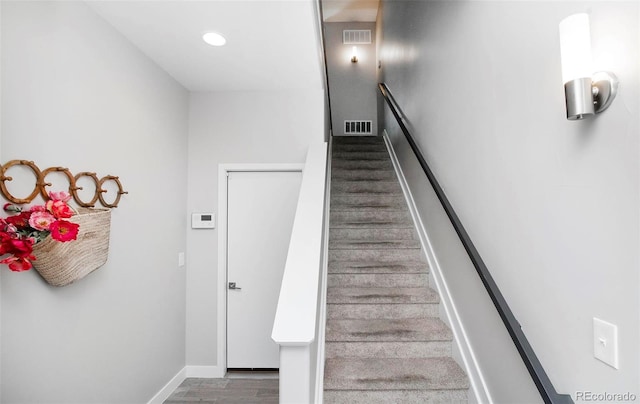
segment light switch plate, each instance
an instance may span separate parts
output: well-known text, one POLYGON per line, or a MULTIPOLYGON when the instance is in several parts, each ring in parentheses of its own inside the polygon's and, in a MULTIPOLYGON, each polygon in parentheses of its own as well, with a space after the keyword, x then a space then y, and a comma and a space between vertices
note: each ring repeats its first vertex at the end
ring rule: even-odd
POLYGON ((594 333, 593 335, 594 357, 611 366, 619 370, 618 349, 618 333, 617 326, 597 318, 593 318, 593 327, 594 333))
POLYGON ((179 267, 183 267, 185 264, 185 256, 184 252, 179 252, 178 257, 178 265, 179 267))

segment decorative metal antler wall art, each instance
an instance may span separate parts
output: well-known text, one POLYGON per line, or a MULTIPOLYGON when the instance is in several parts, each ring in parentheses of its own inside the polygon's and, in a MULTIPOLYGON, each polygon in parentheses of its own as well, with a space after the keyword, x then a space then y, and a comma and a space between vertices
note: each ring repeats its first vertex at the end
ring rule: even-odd
POLYGON ((67 178, 69 182, 69 192, 79 206, 86 207, 94 207, 98 200, 102 206, 109 208, 116 208, 123 194, 128 194, 123 188, 122 184, 117 176, 107 175, 99 179, 95 172, 80 172, 74 176, 67 168, 61 167, 51 167, 41 171, 33 161, 21 160, 12 160, 0 166, 0 191, 7 200, 16 204, 25 204, 30 203, 40 194, 45 200, 49 198, 46 187, 51 186, 51 183, 46 182, 46 177, 51 173, 56 172, 64 174, 67 178), (31 194, 24 198, 18 198, 13 196, 8 190, 4 181, 13 181, 12 177, 6 175, 7 171, 13 166, 26 166, 32 170, 36 178, 35 186, 31 194), (95 185, 95 196, 88 202, 82 200, 78 194, 78 191, 84 188, 77 186, 77 181, 83 177, 87 177, 91 179, 95 185), (110 203, 105 200, 104 196, 108 191, 104 189, 104 184, 110 181, 114 182, 118 188, 116 197, 114 201, 110 203))

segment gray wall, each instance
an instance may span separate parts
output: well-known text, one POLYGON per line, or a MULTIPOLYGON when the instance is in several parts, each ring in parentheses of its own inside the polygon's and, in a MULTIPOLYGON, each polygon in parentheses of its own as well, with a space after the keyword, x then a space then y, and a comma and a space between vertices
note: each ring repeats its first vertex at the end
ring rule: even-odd
MULTIPOLYGON (((231 92, 191 93, 190 100, 188 162, 189 212, 214 211, 219 219, 218 200, 218 164, 226 163, 304 163, 308 144, 322 141, 325 135, 324 122, 324 89, 307 89, 292 91, 231 92)), ((187 329, 187 365, 216 367, 219 372, 226 366, 217 356, 218 330, 222 326, 217 317, 218 294, 217 275, 219 270, 218 265, 218 228, 212 231, 188 230, 187 329)))
MULTIPOLYGON (((525 2, 479 1, 442 2, 384 1, 382 8, 383 42, 381 52, 384 79, 402 107, 418 143, 505 296, 558 391, 574 395, 579 391, 639 394, 639 215, 639 47, 640 5, 636 2, 529 1, 525 2), (557 23, 568 15, 586 11, 590 13, 595 67, 614 71, 621 80, 620 93, 609 110, 591 120, 570 123, 565 116, 557 23), (618 371, 593 358, 592 317, 615 323, 619 330, 620 367, 618 371)), ((424 179, 410 170, 409 181, 430 234, 440 246, 439 257, 458 308, 496 402, 522 402, 519 389, 528 394, 530 385, 510 385, 509 367, 500 363, 511 358, 509 351, 486 352, 492 345, 491 315, 485 313, 485 305, 470 297, 477 295, 474 271, 450 256, 451 243, 440 225, 431 223, 436 208, 422 190, 424 179), (481 329, 485 317, 488 329, 481 329)), ((404 147, 388 115, 386 126, 399 149, 404 147)), ((405 167, 412 164, 404 151, 401 155, 405 167)))
POLYGON ((333 134, 337 136, 344 135, 344 121, 353 119, 360 120, 373 120, 373 134, 378 135, 377 122, 377 72, 375 23, 324 23, 326 59, 330 92, 332 123, 333 134), (352 63, 350 59, 353 45, 343 45, 343 33, 344 29, 370 29, 372 33, 372 43, 367 45, 357 45, 358 51, 358 63, 352 63))
MULTIPOLYGON (((23 2, 2 1, 2 129, 1 162, 19 158, 33 160, 41 167, 65 166, 75 173, 82 171, 119 175, 128 194, 112 212, 110 251, 107 264, 76 284, 60 288, 49 287, 34 270, 18 274, 1 267, 2 381, 2 403, 147 403, 185 364, 185 270, 177 268, 177 253, 185 250, 188 93, 81 2, 23 2)), ((15 177, 17 182, 27 187, 34 183, 15 177)))

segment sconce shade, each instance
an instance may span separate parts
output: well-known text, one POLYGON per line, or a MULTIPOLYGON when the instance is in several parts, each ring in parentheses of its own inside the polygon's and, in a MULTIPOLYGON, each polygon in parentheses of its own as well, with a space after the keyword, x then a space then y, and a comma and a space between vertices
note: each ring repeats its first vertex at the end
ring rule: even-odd
POLYGON ((617 94, 618 80, 614 73, 608 72, 593 73, 591 49, 589 16, 585 13, 571 15, 559 23, 562 72, 562 76, 564 84, 567 120, 580 120, 603 111, 607 109, 617 94))
POLYGON ((582 78, 591 77, 593 73, 592 64, 590 33, 589 17, 587 13, 582 13, 569 16, 560 22, 559 26, 563 83, 567 83, 573 80, 582 78))
POLYGON ((354 45, 352 49, 352 53, 351 62, 353 63, 357 63, 358 61, 357 47, 355 46, 354 45))

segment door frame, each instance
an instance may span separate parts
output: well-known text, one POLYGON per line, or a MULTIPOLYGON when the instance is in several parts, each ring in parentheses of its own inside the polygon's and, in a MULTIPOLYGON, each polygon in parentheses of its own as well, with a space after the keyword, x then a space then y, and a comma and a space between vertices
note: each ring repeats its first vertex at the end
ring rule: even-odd
POLYGON ((228 209, 227 203, 228 197, 228 185, 227 180, 229 172, 303 172, 304 164, 273 163, 261 164, 248 163, 244 164, 218 164, 218 250, 217 283, 217 360, 218 366, 223 378, 227 371, 227 271, 227 231, 228 209))

